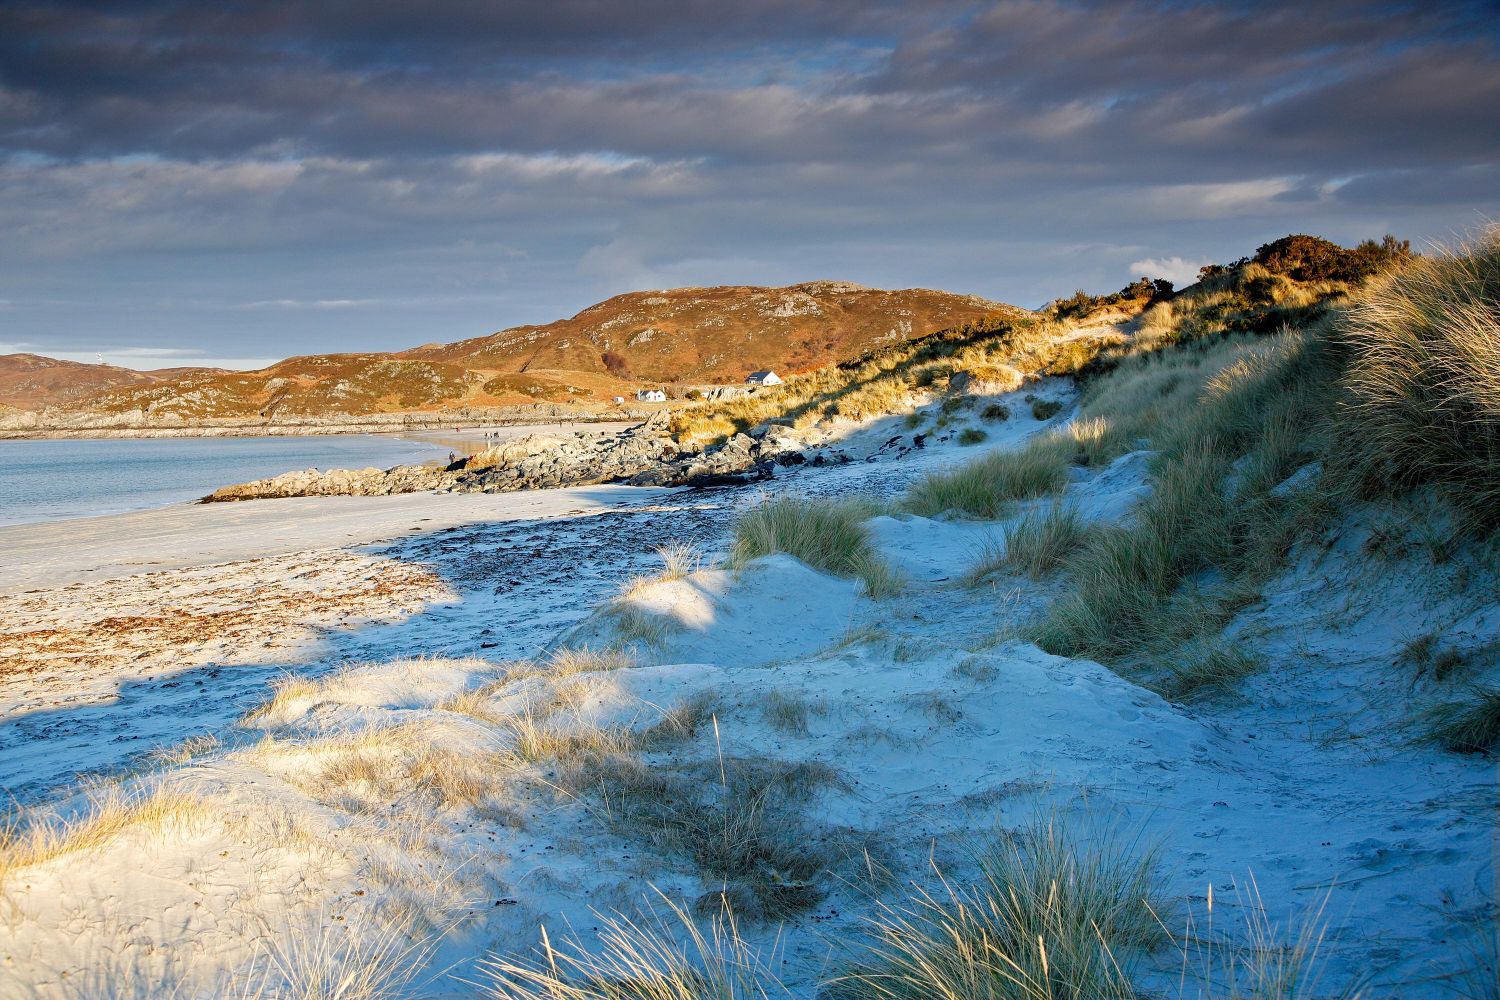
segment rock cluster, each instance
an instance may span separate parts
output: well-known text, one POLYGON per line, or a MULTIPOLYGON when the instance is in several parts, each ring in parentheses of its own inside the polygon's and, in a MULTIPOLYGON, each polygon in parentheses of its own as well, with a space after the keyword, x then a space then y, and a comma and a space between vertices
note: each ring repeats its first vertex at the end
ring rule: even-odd
POLYGON ((462 492, 501 492, 617 482, 645 486, 705 486, 747 482, 771 477, 774 464, 793 465, 806 461, 801 443, 787 426, 772 425, 707 448, 679 445, 666 433, 665 420, 660 416, 632 428, 612 434, 529 435, 497 446, 446 467, 401 466, 388 470, 374 469, 291 472, 268 479, 220 488, 203 502, 332 495, 377 496, 431 490, 462 492))

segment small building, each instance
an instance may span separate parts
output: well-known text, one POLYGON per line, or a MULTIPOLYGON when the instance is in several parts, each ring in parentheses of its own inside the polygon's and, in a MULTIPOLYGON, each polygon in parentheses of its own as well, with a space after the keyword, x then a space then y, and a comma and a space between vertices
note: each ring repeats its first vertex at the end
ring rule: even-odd
POLYGON ((772 386, 783 384, 784 380, 777 375, 774 371, 765 370, 752 372, 745 380, 746 384, 756 386, 772 386))
POLYGON ((665 402, 667 398, 665 391, 660 389, 642 389, 635 394, 638 401, 647 402, 665 402))
POLYGON ((617 405, 625 403, 624 397, 619 395, 612 396, 612 402, 617 405))

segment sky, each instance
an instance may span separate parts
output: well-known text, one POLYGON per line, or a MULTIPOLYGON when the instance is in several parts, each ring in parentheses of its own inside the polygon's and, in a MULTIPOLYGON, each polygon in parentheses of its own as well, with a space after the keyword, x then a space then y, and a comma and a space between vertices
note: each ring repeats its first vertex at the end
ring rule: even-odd
POLYGON ((234 2, 0 2, 0 349, 149 368, 191 364, 255 367, 292 354, 395 349, 561 318, 613 294, 646 288, 842 279, 879 287, 937 287, 1032 307, 1076 289, 1108 292, 1143 274, 1188 283, 1201 263, 1234 259, 1283 234, 1309 231, 1348 244, 1392 232, 1420 246, 1459 238, 1500 215, 1500 4, 1485 2, 1171 2, 784 0, 238 0, 234 2))

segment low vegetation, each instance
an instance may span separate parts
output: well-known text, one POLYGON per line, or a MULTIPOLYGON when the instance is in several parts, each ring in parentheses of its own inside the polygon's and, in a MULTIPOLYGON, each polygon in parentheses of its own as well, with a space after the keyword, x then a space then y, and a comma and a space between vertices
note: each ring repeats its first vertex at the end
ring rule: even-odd
POLYGON ((1165 692, 1169 697, 1182 700, 1211 693, 1230 690, 1241 680, 1260 670, 1260 662, 1237 646, 1211 642, 1206 648, 1193 651, 1181 662, 1170 664, 1164 686, 1165 692))
POLYGON ((154 835, 208 819, 201 801, 186 793, 155 787, 106 786, 84 795, 80 802, 59 810, 11 810, 0 818, 0 891, 14 872, 72 854, 97 850, 132 829, 154 835))
POLYGON ((1434 484, 1442 489, 1453 504, 1481 529, 1500 525, 1500 323, 1500 227, 1456 253, 1420 257, 1376 281, 1347 311, 1334 333, 1350 357, 1341 377, 1340 436, 1366 494, 1387 496, 1434 484))
POLYGON ((957 440, 960 445, 966 446, 970 446, 984 442, 988 438, 988 434, 984 430, 972 427, 963 429, 958 436, 957 440))
POLYGON ((1004 561, 1006 565, 1033 578, 1040 578, 1058 569, 1070 555, 1083 544, 1087 529, 1075 509, 1059 503, 1032 512, 1017 521, 1006 531, 1004 561))
POLYGON ((1381 241, 1366 240, 1350 250, 1325 239, 1304 234, 1293 234, 1258 247, 1255 254, 1226 265, 1208 265, 1200 270, 1200 280, 1206 280, 1256 265, 1275 275, 1287 277, 1300 282, 1329 282, 1356 283, 1411 261, 1410 243, 1387 234, 1381 241))
POLYGON ((1060 448, 1043 445, 1034 445, 1017 451, 992 451, 975 461, 953 470, 933 474, 913 486, 902 500, 902 507, 912 513, 929 517, 951 511, 964 513, 984 519, 996 519, 1009 512, 1014 502, 1060 492, 1068 481, 1066 457, 1060 448))
POLYGON ((1131 313, 1137 312, 1155 302, 1170 299, 1173 293, 1173 283, 1164 279, 1152 279, 1143 277, 1114 293, 1106 295, 1092 295, 1080 289, 1071 296, 1057 300, 1050 307, 1050 313, 1059 319, 1088 319, 1103 311, 1113 308, 1126 310, 1131 313))
POLYGON ((908 412, 920 400, 942 392, 961 372, 978 383, 1017 388, 1022 371, 1042 375, 1074 374, 1088 366, 1099 353, 1123 339, 1109 330, 1089 336, 1059 339, 1060 327, 1053 321, 1031 316, 1007 316, 965 325, 867 353, 854 360, 803 374, 744 398, 683 409, 674 414, 670 430, 680 440, 717 440, 771 421, 799 428, 837 417, 861 419, 908 412))
MULTIPOLYGON (((993 520, 1013 513, 1016 502, 1057 493, 1067 484, 1070 464, 1099 466, 1132 449, 1152 448, 1154 489, 1131 522, 1080 534, 1064 524, 1023 520, 1008 541, 1006 556, 980 561, 971 576, 1008 564, 1037 575, 1063 565, 1071 588, 1026 635, 1051 652, 1111 662, 1178 698, 1226 688, 1257 668, 1253 659, 1215 639, 1229 616, 1255 598, 1296 540, 1314 536, 1359 496, 1390 496, 1435 483, 1448 491, 1470 529, 1489 530, 1500 512, 1500 390, 1492 374, 1500 362, 1500 230, 1452 253, 1418 259, 1393 239, 1348 251, 1309 238, 1287 237, 1228 267, 1209 269, 1199 286, 1143 312, 1132 344, 1104 349, 1092 360, 1075 422, 1042 435, 1019 451, 996 453, 915 484, 901 504, 926 517, 950 511, 993 520), (1375 276, 1355 293, 1349 282, 1375 276)), ((1433 550, 1451 551, 1451 539, 1442 538, 1433 550)))
POLYGON ((531 962, 494 957, 481 966, 489 995, 497 1000, 769 1000, 790 996, 764 958, 742 937, 733 912, 715 914, 705 927, 681 906, 663 898, 661 909, 636 922, 617 916, 602 916, 598 942, 594 947, 574 936, 554 943, 543 929, 540 958, 531 962))
POLYGON ((861 579, 871 597, 885 597, 900 591, 902 583, 898 572, 877 554, 864 522, 879 511, 862 500, 832 503, 786 498, 769 501, 743 514, 736 522, 729 564, 736 569, 755 558, 779 552, 790 554, 813 568, 839 576, 861 579))
POLYGON ((874 919, 875 943, 843 983, 844 995, 863 1000, 1095 1000, 1124 1000, 1137 996, 1129 975, 1132 958, 1167 941, 1160 915, 1165 912, 1160 876, 1151 851, 1141 852, 1107 833, 1090 837, 1067 829, 1054 820, 1041 820, 1016 835, 1003 835, 973 851, 980 876, 967 886, 945 880, 939 893, 920 889, 904 904, 880 906, 874 919))
POLYGON ((1485 687, 1473 687, 1463 700, 1441 705, 1431 713, 1428 731, 1431 738, 1449 750, 1467 753, 1491 753, 1500 748, 1500 689, 1485 687))

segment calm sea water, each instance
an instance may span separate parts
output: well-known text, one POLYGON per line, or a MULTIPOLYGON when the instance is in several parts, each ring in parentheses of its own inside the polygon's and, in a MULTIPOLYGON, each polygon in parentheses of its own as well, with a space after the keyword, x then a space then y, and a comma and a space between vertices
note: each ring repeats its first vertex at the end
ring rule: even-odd
POLYGON ((404 439, 370 436, 317 437, 0 441, 0 525, 64 519, 148 508, 201 497, 220 486, 268 477, 292 470, 379 467, 447 458, 448 448, 404 439))

